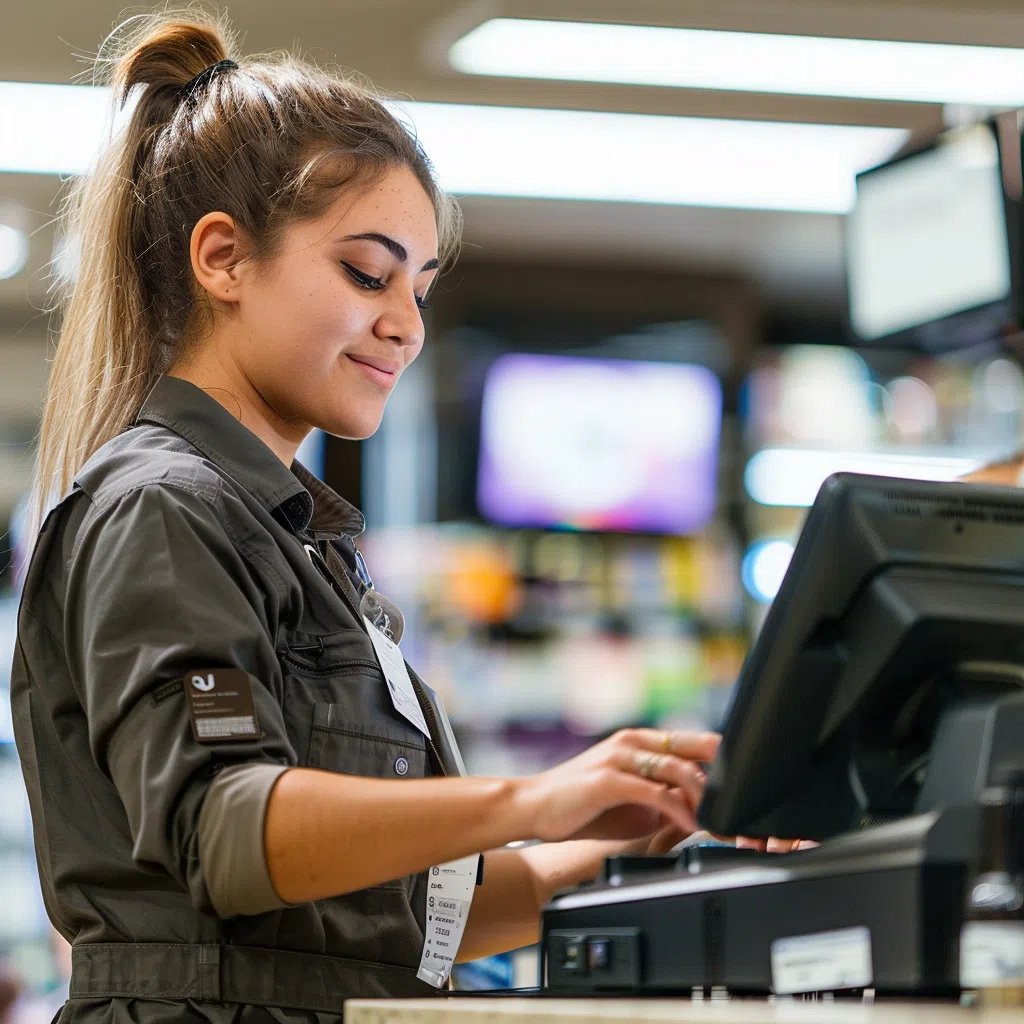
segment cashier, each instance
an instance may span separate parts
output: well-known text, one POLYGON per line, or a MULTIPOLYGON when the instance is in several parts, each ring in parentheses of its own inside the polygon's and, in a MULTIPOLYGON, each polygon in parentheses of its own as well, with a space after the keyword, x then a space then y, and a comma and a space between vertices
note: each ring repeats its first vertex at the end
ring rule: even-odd
POLYGON ((67 203, 66 237, 82 240, 77 279, 67 287, 40 442, 36 502, 42 523, 25 581, 12 682, 15 734, 30 797, 40 878, 49 916, 74 948, 70 995, 60 1022, 313 1022, 337 1018, 344 998, 427 995, 445 984, 451 963, 534 942, 541 906, 555 890, 591 877, 611 851, 665 851, 695 828, 694 812, 719 738, 710 734, 628 729, 540 776, 517 779, 461 777, 461 760, 437 697, 400 657, 401 613, 377 594, 355 543, 363 524, 359 512, 293 461, 310 429, 362 439, 376 430, 390 392, 425 342, 421 313, 440 269, 456 247, 458 217, 414 137, 365 86, 286 57, 234 58, 224 20, 156 15, 134 18, 100 50, 118 99, 135 101, 92 173, 76 181, 67 203), (506 843, 532 838, 546 844, 507 850, 506 843))

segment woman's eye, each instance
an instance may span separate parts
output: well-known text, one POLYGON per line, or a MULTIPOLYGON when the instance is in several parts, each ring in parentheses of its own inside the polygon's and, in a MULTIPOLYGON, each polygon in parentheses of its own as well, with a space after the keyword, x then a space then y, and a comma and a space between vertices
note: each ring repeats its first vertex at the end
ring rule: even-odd
POLYGON ((342 265, 356 284, 368 290, 380 290, 384 288, 384 281, 380 278, 374 277, 359 270, 355 267, 345 261, 341 261, 342 265))
MULTIPOLYGON (((358 286, 367 290, 376 291, 383 290, 386 286, 382 278, 374 277, 364 272, 344 261, 339 261, 350 277, 358 286)), ((415 300, 418 308, 423 311, 430 309, 430 303, 417 296, 415 300)))

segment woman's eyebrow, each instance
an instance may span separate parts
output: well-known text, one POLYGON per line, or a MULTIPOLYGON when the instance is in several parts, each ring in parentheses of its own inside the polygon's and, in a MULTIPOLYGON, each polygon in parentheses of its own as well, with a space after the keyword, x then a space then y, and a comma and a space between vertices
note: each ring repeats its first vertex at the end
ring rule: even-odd
MULTIPOLYGON (((405 263, 408 258, 408 253, 403 245, 391 237, 378 232, 367 232, 345 236, 338 241, 364 240, 376 242, 386 249, 400 262, 405 263)), ((439 260, 435 258, 426 262, 421 269, 420 272, 439 268, 439 260)))

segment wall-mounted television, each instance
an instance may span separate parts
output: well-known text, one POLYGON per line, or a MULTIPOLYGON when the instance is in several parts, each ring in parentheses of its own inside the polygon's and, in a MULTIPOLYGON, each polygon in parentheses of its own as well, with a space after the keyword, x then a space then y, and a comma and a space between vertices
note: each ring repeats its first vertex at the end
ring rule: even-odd
POLYGON ((714 514, 722 401, 720 381, 714 373, 700 365, 509 353, 491 363, 484 385, 476 502, 483 516, 499 525, 596 531, 691 534, 703 527, 714 514))
POLYGON ((935 351, 994 341, 1019 326, 1015 284, 1021 183, 1020 134, 1015 113, 989 121, 947 131, 920 149, 858 175, 856 203, 846 222, 846 246, 850 328, 861 341, 907 343, 935 351))

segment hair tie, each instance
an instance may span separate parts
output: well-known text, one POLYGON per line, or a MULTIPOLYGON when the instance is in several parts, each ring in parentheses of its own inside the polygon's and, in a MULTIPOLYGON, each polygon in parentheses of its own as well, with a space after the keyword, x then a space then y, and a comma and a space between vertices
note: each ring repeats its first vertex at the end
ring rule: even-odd
POLYGON ((238 64, 230 59, 223 59, 204 69, 181 87, 182 92, 188 95, 192 95, 199 89, 204 86, 218 73, 224 71, 238 69, 238 64))

